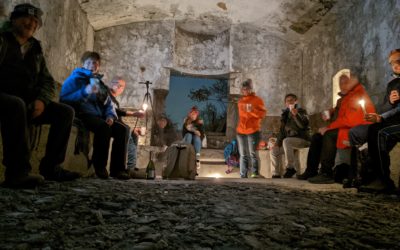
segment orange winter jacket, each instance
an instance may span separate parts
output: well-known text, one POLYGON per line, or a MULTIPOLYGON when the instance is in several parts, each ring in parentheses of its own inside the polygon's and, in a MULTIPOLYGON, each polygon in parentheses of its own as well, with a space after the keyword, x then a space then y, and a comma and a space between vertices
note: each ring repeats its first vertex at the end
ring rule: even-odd
POLYGON ((364 115, 363 111, 359 102, 362 98, 365 102, 365 108, 367 113, 376 113, 374 105, 371 100, 368 94, 359 82, 354 88, 345 95, 342 99, 341 105, 339 109, 337 119, 327 126, 328 130, 338 129, 337 148, 343 149, 349 147, 342 143, 349 140, 349 130, 353 127, 364 124, 372 124, 364 119, 364 115))
POLYGON ((253 93, 247 96, 243 96, 238 102, 239 120, 237 127, 237 132, 241 134, 246 134, 246 135, 254 133, 260 130, 261 124, 262 119, 265 117, 267 112, 262 99, 258 97, 253 93))

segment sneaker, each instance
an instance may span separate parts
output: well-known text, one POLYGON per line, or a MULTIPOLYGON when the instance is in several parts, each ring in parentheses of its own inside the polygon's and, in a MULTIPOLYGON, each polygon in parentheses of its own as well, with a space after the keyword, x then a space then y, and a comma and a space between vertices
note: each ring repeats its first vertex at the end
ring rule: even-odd
POLYGON ((44 168, 40 169, 40 173, 45 179, 46 180, 61 182, 66 181, 71 181, 76 179, 80 177, 80 174, 76 172, 74 172, 67 170, 63 169, 60 165, 56 165, 55 167, 51 168, 44 168))
POLYGON ((367 185, 362 185, 358 188, 358 192, 376 193, 387 194, 394 194, 396 190, 395 186, 393 182, 384 183, 381 179, 376 179, 367 185))
POLYGON ((95 168, 95 172, 97 177, 101 179, 107 179, 109 176, 108 172, 106 168, 95 168))
POLYGON ((302 174, 297 176, 297 179, 302 180, 306 180, 313 177, 317 175, 317 173, 313 173, 305 172, 302 174))
POLYGON ((309 178, 308 179, 309 182, 315 184, 331 184, 335 183, 334 179, 329 175, 325 173, 321 173, 313 177, 309 178))
POLYGON ((272 178, 279 178, 280 180, 281 176, 282 175, 272 175, 272 178))
POLYGON ((120 172, 112 173, 110 175, 111 177, 121 180, 125 180, 130 179, 130 175, 126 172, 128 171, 118 171, 120 172))
POLYGON ((261 176, 257 173, 252 173, 250 177, 253 178, 258 178, 261 176))
POLYGON ((287 168, 285 174, 284 173, 283 178, 292 178, 293 176, 296 172, 297 171, 293 168, 287 168))
POLYGON ((30 189, 35 188, 38 186, 43 185, 44 181, 44 180, 43 176, 29 173, 24 175, 18 176, 6 176, 2 186, 8 188, 25 188, 30 189))
POLYGON ((229 169, 228 169, 224 172, 227 174, 229 174, 233 172, 233 170, 229 169))
POLYGON ((195 157, 197 161, 200 161, 200 153, 196 153, 196 156, 195 157))

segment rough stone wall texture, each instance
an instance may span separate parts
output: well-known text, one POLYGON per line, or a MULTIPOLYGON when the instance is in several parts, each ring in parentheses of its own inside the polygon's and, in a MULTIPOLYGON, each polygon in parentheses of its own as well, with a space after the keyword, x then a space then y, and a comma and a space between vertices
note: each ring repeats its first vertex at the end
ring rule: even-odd
POLYGON ((226 74, 229 70, 229 30, 228 30, 216 35, 210 35, 198 34, 185 31, 179 28, 176 28, 175 37, 175 43, 174 64, 175 68, 184 72, 193 72, 197 74, 213 75, 214 74, 226 74))
MULTIPOLYGON (((45 14, 42 17, 43 21, 43 25, 34 36, 41 41, 49 70, 52 74, 56 81, 62 83, 75 67, 80 66, 80 57, 84 51, 92 49, 90 41, 93 39, 93 29, 89 23, 85 14, 80 8, 77 0, 35 0, 30 2, 34 5, 41 8, 45 14)), ((6 20, 16 4, 27 2, 20 0, 10 0, 4 2, 4 12, 1 16, 3 20, 6 20)))
POLYGON ((167 68, 172 66, 173 58, 174 32, 174 23, 170 21, 164 22, 149 22, 135 23, 113 27, 101 30, 95 33, 94 50, 100 53, 102 57, 102 63, 100 71, 105 74, 105 82, 108 82, 113 76, 118 75, 126 79, 127 85, 124 93, 120 98, 121 106, 137 108, 141 105, 146 90, 145 85, 140 85, 139 82, 146 81, 152 82, 151 89, 155 88, 168 89, 169 81, 169 71, 167 68), (140 68, 145 67, 144 73, 140 68))
MULTIPOLYGON (((89 24, 85 14, 80 8, 77 0, 32 0, 32 4, 42 9, 44 13, 42 17, 43 21, 43 26, 36 32, 35 37, 40 40, 49 70, 56 81, 62 83, 75 67, 80 66, 80 57, 83 52, 88 49, 92 49, 92 47, 87 47, 93 39, 93 33, 91 25, 89 24)), ((4 21, 8 19, 11 12, 16 4, 23 3, 27 1, 15 0, 0 2, 0 21, 4 21)), ((38 164, 45 149, 45 142, 47 138, 47 127, 45 127, 41 142, 38 148, 38 152, 34 152, 32 159, 33 171, 37 171, 38 164)), ((0 165, 2 160, 2 146, 0 140, 0 165)), ((0 167, 1 174, 4 168, 0 167)))
POLYGON ((387 55, 392 49, 399 48, 400 32, 399 14, 400 8, 400 2, 396 0, 377 1, 371 0, 355 1, 351 7, 328 18, 318 27, 313 27, 318 30, 305 39, 309 42, 304 46, 303 75, 304 92, 306 108, 313 113, 318 112, 332 105, 331 95, 332 87, 332 78, 340 69, 349 68, 357 75, 377 105, 382 101, 382 95, 390 78, 391 70, 387 61, 387 55))
POLYGON ((231 88, 231 93, 239 93, 240 83, 247 78, 251 78, 254 83, 255 92, 264 100, 269 116, 279 116, 284 103, 284 96, 288 93, 295 93, 301 99, 302 95, 301 74, 301 64, 299 64, 302 54, 298 47, 267 32, 254 28, 249 25, 238 25, 232 26, 231 33, 231 64, 232 70, 240 72, 231 88))

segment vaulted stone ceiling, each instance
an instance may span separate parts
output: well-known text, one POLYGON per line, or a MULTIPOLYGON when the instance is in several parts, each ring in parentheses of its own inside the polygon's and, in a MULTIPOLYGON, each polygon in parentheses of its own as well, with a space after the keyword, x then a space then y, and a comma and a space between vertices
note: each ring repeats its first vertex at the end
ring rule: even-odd
POLYGON ((175 20, 178 27, 191 32, 207 34, 213 34, 221 32, 227 29, 232 25, 244 23, 282 35, 291 37, 295 39, 306 33, 309 29, 315 25, 339 2, 348 2, 343 0, 222 0, 218 1, 212 0, 79 0, 81 7, 87 14, 89 20, 96 31, 107 27, 135 22, 158 20, 175 20))

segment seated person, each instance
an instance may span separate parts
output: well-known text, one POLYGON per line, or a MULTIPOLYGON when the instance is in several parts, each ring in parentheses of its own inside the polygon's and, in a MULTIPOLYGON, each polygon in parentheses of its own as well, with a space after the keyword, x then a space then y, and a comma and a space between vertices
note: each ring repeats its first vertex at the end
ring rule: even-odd
POLYGON ((170 146, 173 142, 177 140, 178 138, 175 128, 173 124, 167 116, 166 114, 162 114, 158 116, 157 121, 157 125, 153 131, 153 145, 166 148, 166 147, 170 146))
POLYGON ((367 113, 364 118, 374 124, 363 126, 359 126, 351 129, 349 134, 350 140, 350 144, 356 146, 368 142, 369 159, 366 167, 370 167, 372 171, 369 176, 376 179, 368 185, 360 187, 360 191, 379 191, 390 192, 394 190, 395 186, 390 177, 390 160, 389 153, 400 139, 400 54, 400 49, 397 49, 390 52, 389 57, 389 62, 392 68, 393 74, 395 78, 388 83, 382 107, 382 114, 371 113, 367 113))
MULTIPOLYGON (((339 87, 343 96, 340 102, 340 106, 338 110, 337 118, 326 127, 320 128, 319 132, 322 136, 322 146, 320 150, 320 160, 321 166, 320 173, 316 176, 307 179, 309 182, 317 184, 323 184, 334 183, 333 174, 334 162, 335 164, 336 149, 339 148, 343 149, 349 147, 343 142, 348 140, 348 133, 350 128, 362 124, 366 124, 370 123, 364 120, 364 114, 359 102, 360 100, 364 100, 366 111, 372 113, 376 111, 370 98, 362 85, 358 81, 357 79, 343 74, 339 79, 339 87)), ((315 153, 316 150, 310 147, 309 155, 315 153)), ((315 154, 312 158, 318 158, 315 154)), ((307 171, 311 171, 316 172, 316 169, 307 171)))
MULTIPOLYGON (((117 76, 112 79, 108 89, 109 90, 109 94, 114 105, 118 116, 118 121, 124 124, 121 118, 129 116, 141 118, 145 115, 143 112, 135 112, 121 109, 118 101, 116 98, 122 94, 126 86, 126 82, 122 78, 117 76)), ((136 168, 137 153, 138 141, 138 137, 140 133, 140 128, 134 128, 129 135, 127 150, 127 168, 128 172, 136 168)))
POLYGON ((5 22, 0 30, 0 123, 3 146, 3 163, 5 167, 5 176, 4 186, 11 188, 33 188, 43 183, 44 179, 55 181, 68 181, 78 178, 79 174, 65 170, 60 166, 64 162, 74 114, 73 110, 70 106, 54 102, 56 83, 47 68, 40 42, 32 36, 42 24, 41 20, 42 10, 28 3, 16 5, 10 17, 10 21, 5 22), (50 129, 47 141, 45 155, 41 161, 39 167, 40 175, 30 174, 31 168, 30 160, 31 150, 28 131, 31 124, 50 124, 50 129))
POLYGON ((287 94, 284 99, 286 107, 281 116, 281 124, 276 144, 270 148, 271 166, 273 173, 272 178, 281 178, 281 157, 283 153, 285 155, 286 171, 283 177, 286 178, 291 178, 296 173, 295 166, 294 151, 295 149, 309 147, 310 143, 309 128, 309 122, 306 110, 298 107, 297 100, 297 96, 293 94, 287 94))
POLYGON ((200 118, 199 113, 197 107, 192 107, 187 116, 184 120, 182 131, 183 139, 186 143, 190 143, 194 145, 195 150, 196 154, 196 159, 199 160, 202 143, 202 139, 204 138, 204 133, 203 120, 200 118))
POLYGON ((109 174, 106 168, 108 159, 111 136, 114 138, 112 148, 110 166, 110 176, 120 179, 129 179, 129 175, 126 172, 126 160, 127 144, 130 130, 128 126, 119 121, 107 88, 101 80, 102 76, 98 74, 101 60, 98 53, 89 51, 84 53, 81 59, 83 66, 75 69, 69 77, 65 81, 61 90, 60 101, 71 104, 76 110, 77 116, 88 130, 94 133, 92 162, 94 166, 96 174, 99 178, 107 179, 109 174))

